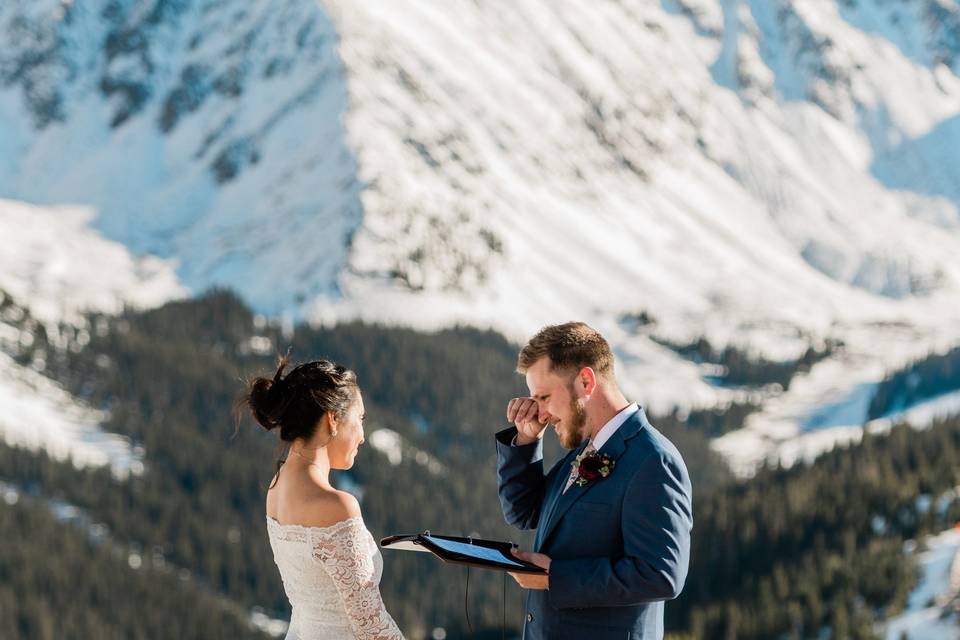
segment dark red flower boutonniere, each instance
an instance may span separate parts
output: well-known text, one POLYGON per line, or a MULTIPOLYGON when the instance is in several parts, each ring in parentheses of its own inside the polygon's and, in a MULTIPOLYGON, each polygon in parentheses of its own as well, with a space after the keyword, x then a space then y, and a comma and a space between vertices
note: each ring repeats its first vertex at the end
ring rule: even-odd
POLYGON ((577 456, 573 462, 571 463, 577 473, 574 482, 577 486, 583 486, 594 480, 601 478, 606 478, 612 471, 615 464, 615 461, 605 454, 599 454, 595 449, 588 452, 584 452, 577 456))

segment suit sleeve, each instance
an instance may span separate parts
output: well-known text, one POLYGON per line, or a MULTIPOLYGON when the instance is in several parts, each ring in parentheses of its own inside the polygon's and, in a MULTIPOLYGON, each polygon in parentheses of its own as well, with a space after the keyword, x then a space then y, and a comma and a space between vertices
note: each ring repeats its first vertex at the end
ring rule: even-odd
POLYGON ((496 434, 498 489, 502 512, 507 523, 521 529, 535 529, 538 523, 544 496, 546 482, 543 470, 543 448, 542 441, 525 445, 511 445, 517 433, 516 427, 511 427, 496 434))
POLYGON ((621 522, 625 553, 623 557, 609 558, 581 558, 553 560, 550 567, 548 599, 558 609, 603 606, 624 606, 672 599, 680 595, 688 570, 692 524, 692 489, 686 469, 681 459, 668 451, 655 451, 642 464, 632 479, 625 495, 621 522))

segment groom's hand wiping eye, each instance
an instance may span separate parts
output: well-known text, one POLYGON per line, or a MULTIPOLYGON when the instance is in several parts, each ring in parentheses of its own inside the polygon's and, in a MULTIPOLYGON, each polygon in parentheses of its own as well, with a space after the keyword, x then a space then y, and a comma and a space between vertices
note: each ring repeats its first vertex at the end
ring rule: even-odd
POLYGON ((530 397, 521 397, 511 399, 508 404, 506 413, 507 421, 513 423, 518 430, 517 445, 529 444, 543 437, 546 427, 549 423, 549 416, 545 412, 542 423, 540 417, 540 413, 537 401, 530 397))

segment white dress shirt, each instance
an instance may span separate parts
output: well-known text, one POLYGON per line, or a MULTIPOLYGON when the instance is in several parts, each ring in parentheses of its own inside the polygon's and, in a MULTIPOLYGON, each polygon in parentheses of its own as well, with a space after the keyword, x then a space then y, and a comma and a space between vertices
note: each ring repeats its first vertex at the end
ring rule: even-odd
POLYGON ((609 439, 626 421, 629 418, 639 410, 639 405, 635 402, 630 404, 619 412, 612 418, 601 428, 592 442, 594 448, 599 451, 602 447, 609 439))

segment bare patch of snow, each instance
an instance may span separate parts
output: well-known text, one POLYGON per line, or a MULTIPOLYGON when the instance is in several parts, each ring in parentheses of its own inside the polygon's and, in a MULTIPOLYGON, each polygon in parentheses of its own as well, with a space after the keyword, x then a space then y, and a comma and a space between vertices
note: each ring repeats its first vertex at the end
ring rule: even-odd
POLYGON ((909 597, 905 611, 886 622, 884 637, 888 640, 900 640, 905 637, 917 640, 956 640, 960 634, 955 616, 944 616, 943 601, 956 587, 951 585, 951 572, 960 551, 960 528, 954 528, 926 539, 926 548, 917 558, 922 574, 919 582, 909 597))
POLYGON ((77 466, 109 466, 115 477, 124 478, 131 474, 138 475, 144 472, 143 451, 133 446, 127 438, 104 431, 100 426, 106 414, 86 406, 50 379, 17 364, 6 354, 0 352, 0 406, 5 407, 0 420, 0 437, 8 444, 36 450, 43 449, 54 458, 71 461, 77 466))
POLYGON ((0 198, 0 224, 4 237, 4 249, 0 254, 0 289, 6 290, 21 304, 28 306, 32 315, 43 322, 77 321, 84 311, 119 312, 125 304, 137 307, 152 307, 187 294, 186 289, 179 284, 173 262, 149 256, 135 257, 121 244, 106 240, 89 226, 96 213, 88 207, 41 207, 0 198))
POLYGON ((370 445, 385 455, 390 463, 395 466, 401 464, 404 458, 411 459, 435 475, 446 473, 446 467, 437 458, 425 451, 405 441, 401 435, 395 431, 388 428, 379 428, 371 433, 367 439, 370 445))

